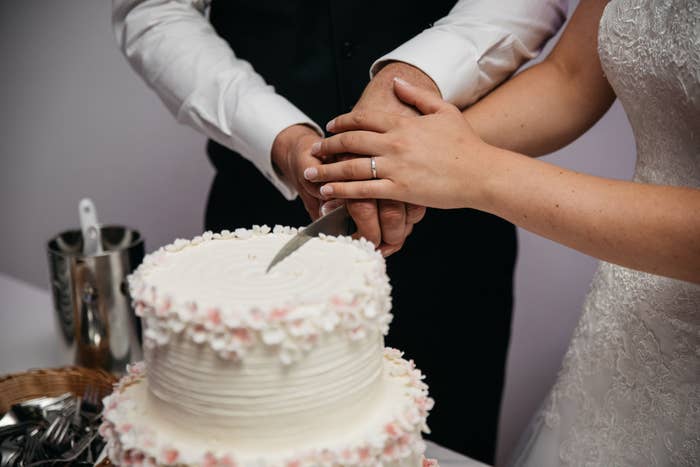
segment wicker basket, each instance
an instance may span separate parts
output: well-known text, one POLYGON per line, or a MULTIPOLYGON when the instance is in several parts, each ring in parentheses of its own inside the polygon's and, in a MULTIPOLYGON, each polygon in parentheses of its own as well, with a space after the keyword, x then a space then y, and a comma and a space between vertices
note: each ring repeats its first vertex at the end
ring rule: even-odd
POLYGON ((104 397, 112 392, 113 385, 116 381, 115 377, 108 372, 80 367, 66 367, 51 369, 35 369, 20 373, 11 374, 0 377, 0 414, 8 411, 13 404, 44 396, 53 397, 69 392, 81 396, 89 385, 98 390, 100 398, 104 397))
MULTIPOLYGON (((53 397, 69 392, 78 395, 84 394, 87 387, 92 386, 98 391, 100 399, 111 393, 117 378, 106 371, 90 369, 81 367, 65 367, 52 369, 35 369, 20 373, 11 374, 0 377, 0 414, 8 411, 13 404, 44 396, 53 397)), ((100 463, 99 467, 110 466, 109 459, 100 463)))

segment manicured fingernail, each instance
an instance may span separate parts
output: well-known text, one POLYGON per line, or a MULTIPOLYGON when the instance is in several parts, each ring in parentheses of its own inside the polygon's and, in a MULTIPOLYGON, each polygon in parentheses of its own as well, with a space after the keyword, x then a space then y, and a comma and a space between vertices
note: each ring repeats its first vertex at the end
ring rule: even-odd
POLYGON ((308 167, 310 168, 305 169, 303 173, 305 179, 310 180, 311 180, 317 177, 318 173, 318 172, 317 168, 313 167, 308 167))
POLYGON ((410 85, 408 82, 399 77, 394 77, 393 80, 398 84, 406 86, 410 85))
POLYGON ((333 193, 333 189, 332 186, 328 185, 325 185, 321 187, 320 190, 321 195, 328 196, 332 194, 333 193))
POLYGON ((310 150, 311 151, 311 155, 316 155, 320 152, 321 146, 321 142, 319 141, 314 143, 313 143, 310 150))
POLYGON ((326 124, 326 130, 330 132, 333 132, 335 127, 335 119, 333 119, 326 124))

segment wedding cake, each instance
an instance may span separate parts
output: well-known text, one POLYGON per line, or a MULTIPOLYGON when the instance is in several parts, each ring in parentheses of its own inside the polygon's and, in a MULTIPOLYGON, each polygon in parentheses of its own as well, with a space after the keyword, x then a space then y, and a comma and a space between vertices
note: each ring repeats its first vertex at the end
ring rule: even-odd
POLYGON ((368 241, 342 237, 316 237, 266 273, 271 258, 297 231, 289 227, 257 227, 216 234, 206 233, 191 240, 179 240, 147 256, 128 281, 134 306, 144 325, 144 362, 132 366, 105 401, 101 433, 107 441, 110 461, 120 465, 263 466, 418 466, 435 464, 424 459, 421 431, 427 431, 426 418, 433 404, 420 372, 396 350, 384 348, 383 339, 391 319, 390 287, 383 258, 368 241))

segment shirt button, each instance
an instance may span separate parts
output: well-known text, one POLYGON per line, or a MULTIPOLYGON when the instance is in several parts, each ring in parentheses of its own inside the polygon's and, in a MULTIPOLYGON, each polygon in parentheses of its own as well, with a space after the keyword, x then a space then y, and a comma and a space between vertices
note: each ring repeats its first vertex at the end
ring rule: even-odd
POLYGON ((352 58, 353 54, 354 45, 352 42, 348 41, 344 41, 342 44, 341 51, 343 58, 348 59, 352 58))

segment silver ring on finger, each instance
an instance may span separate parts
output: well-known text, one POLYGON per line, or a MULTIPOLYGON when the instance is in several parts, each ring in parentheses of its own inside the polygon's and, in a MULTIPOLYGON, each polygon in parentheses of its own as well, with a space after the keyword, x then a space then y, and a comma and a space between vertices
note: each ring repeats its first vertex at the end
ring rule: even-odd
POLYGON ((370 159, 371 168, 372 178, 375 179, 377 178, 377 172, 376 161, 374 156, 373 155, 370 159))

